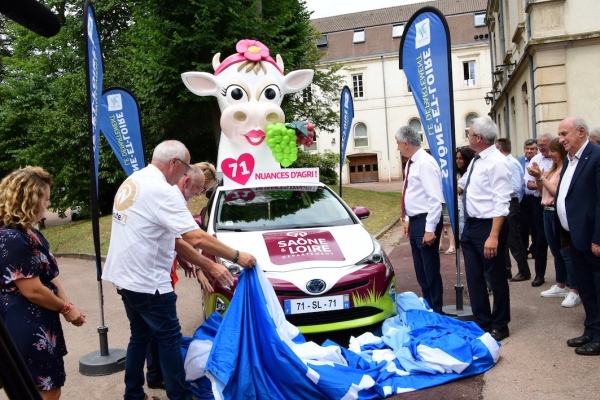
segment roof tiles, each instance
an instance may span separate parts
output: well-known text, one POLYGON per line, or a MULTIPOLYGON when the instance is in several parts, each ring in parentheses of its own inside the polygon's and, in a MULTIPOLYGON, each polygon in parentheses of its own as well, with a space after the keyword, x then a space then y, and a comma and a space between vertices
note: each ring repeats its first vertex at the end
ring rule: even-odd
POLYGON ((321 18, 311 20, 311 24, 321 33, 326 33, 343 31, 382 25, 407 22, 410 17, 417 11, 426 6, 431 6, 437 8, 446 16, 481 11, 486 11, 487 0, 436 0, 431 1, 385 8, 321 18))

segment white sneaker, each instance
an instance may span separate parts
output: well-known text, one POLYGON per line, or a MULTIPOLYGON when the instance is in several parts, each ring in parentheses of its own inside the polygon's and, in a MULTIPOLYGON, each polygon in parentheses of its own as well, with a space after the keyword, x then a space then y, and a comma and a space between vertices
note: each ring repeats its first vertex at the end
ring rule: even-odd
POLYGON ((561 303, 562 307, 571 308, 576 306, 581 303, 581 300, 579 295, 572 292, 569 292, 564 301, 561 303))
POLYGON ((565 297, 570 293, 568 289, 565 287, 566 288, 561 288, 556 285, 554 285, 549 289, 540 293, 541 297, 565 297))

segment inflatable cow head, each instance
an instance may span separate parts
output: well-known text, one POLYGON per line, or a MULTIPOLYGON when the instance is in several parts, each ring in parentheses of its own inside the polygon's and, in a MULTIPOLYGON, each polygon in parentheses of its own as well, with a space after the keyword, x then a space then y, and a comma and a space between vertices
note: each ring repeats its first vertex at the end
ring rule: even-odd
POLYGON ((267 124, 280 122, 284 123, 284 115, 280 105, 284 95, 300 91, 310 85, 314 70, 298 70, 285 75, 283 61, 278 54, 275 61, 269 54, 269 49, 259 41, 251 40, 240 40, 236 47, 237 53, 220 62, 220 52, 213 57, 214 74, 199 72, 187 72, 182 74, 183 82, 190 91, 199 96, 213 96, 217 98, 222 113, 220 123, 222 132, 220 140, 217 169, 238 183, 246 183, 240 174, 249 175, 255 170, 279 169, 280 165, 276 162, 272 153, 265 142, 267 124))

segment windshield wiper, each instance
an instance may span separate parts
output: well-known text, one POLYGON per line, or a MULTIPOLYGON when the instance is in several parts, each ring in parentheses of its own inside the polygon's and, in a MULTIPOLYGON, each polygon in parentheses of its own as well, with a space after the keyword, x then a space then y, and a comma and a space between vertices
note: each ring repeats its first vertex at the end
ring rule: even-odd
POLYGON ((217 227, 217 231, 224 231, 241 232, 248 232, 248 230, 237 228, 218 227, 217 227))

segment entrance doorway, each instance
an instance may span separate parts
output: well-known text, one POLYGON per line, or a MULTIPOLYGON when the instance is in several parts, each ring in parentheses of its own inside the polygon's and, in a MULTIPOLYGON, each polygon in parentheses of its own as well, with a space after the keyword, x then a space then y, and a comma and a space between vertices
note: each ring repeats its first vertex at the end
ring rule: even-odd
POLYGON ((350 161, 349 167, 350 175, 350 183, 373 182, 378 182, 379 180, 377 154, 364 155, 360 155, 352 156, 348 156, 350 161))

